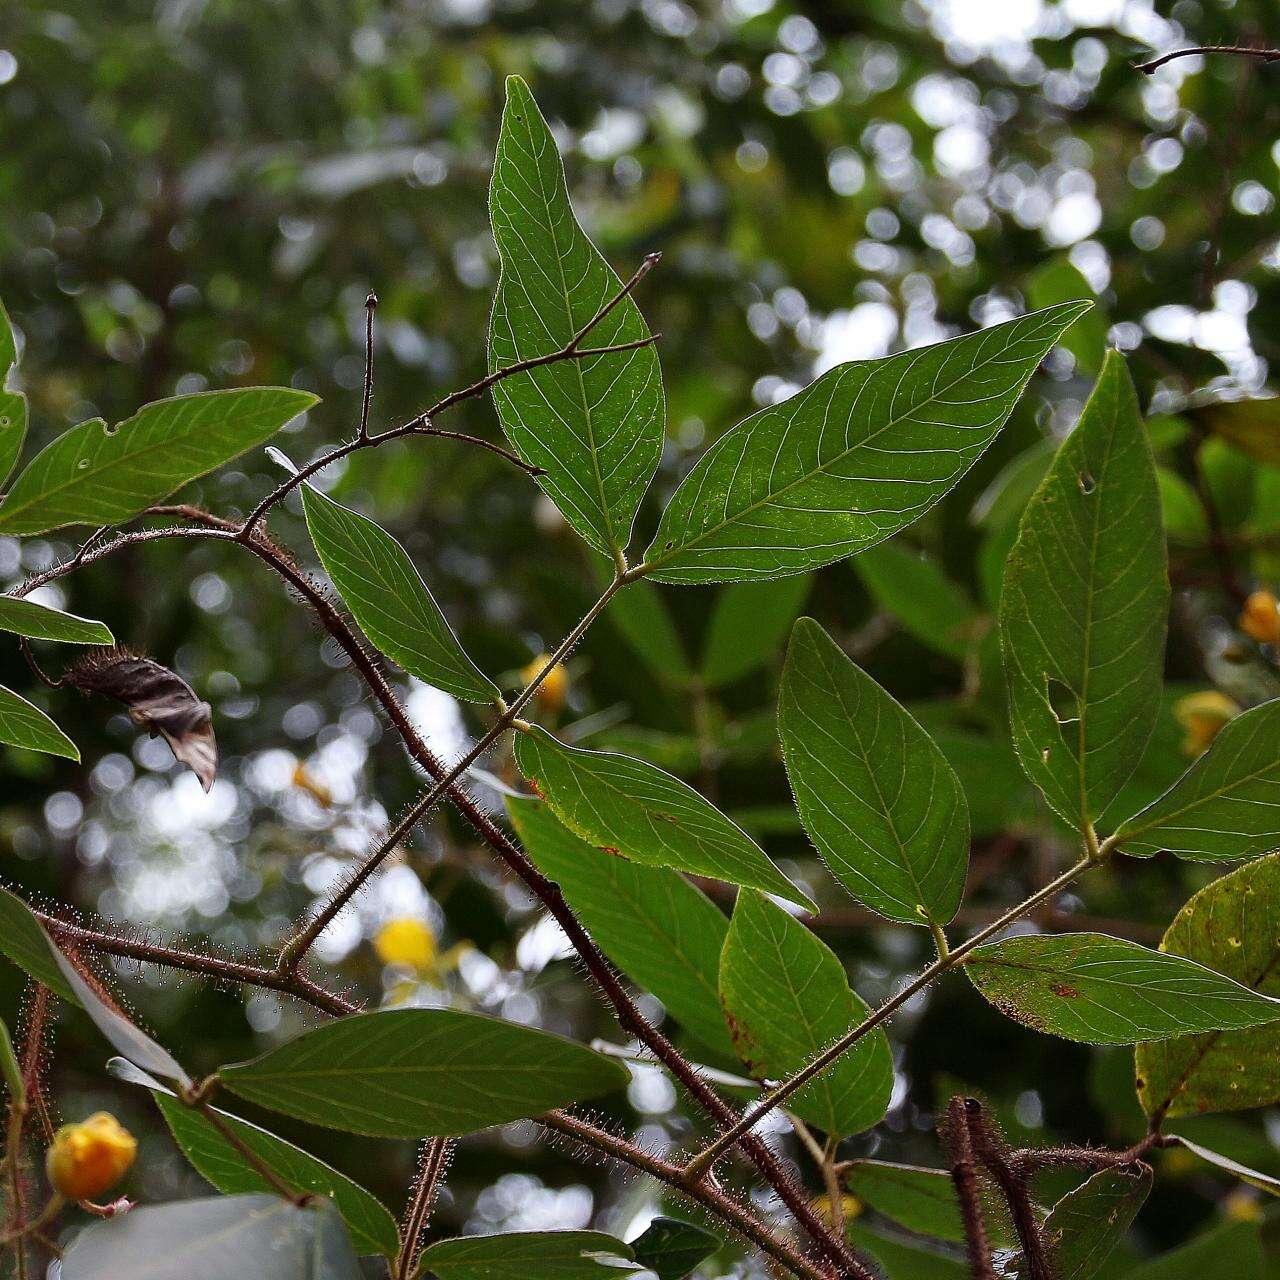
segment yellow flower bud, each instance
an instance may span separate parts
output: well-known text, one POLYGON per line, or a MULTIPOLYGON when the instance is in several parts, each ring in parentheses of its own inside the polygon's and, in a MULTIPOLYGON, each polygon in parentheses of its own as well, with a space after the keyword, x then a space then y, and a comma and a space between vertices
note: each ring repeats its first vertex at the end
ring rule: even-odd
POLYGON ((98 1112, 82 1122, 63 1126, 56 1133, 46 1155, 46 1170, 48 1178, 55 1190, 69 1199, 82 1200, 95 1198, 115 1185, 131 1167, 136 1155, 137 1141, 109 1112, 98 1112))
MULTIPOLYGON (((563 664, 556 664, 548 673, 535 693, 535 700, 548 711, 557 712, 566 704, 570 689, 570 678, 563 664)), ((544 653, 532 660, 520 673, 522 684, 526 686, 537 677, 550 659, 550 655, 544 653)))
POLYGON ((1222 727, 1241 711, 1239 705, 1222 693, 1212 690, 1207 690, 1188 695, 1178 700, 1173 707, 1174 717, 1187 733, 1182 744, 1182 751, 1191 758, 1203 754, 1222 727))
POLYGON ((1280 644, 1280 602, 1270 590, 1256 590, 1248 597, 1238 620, 1241 630, 1260 643, 1280 644))
POLYGON ((380 928, 373 940, 374 949, 384 964, 404 966, 419 972, 425 972, 431 969, 436 958, 437 948, 435 936, 427 924, 415 917, 400 917, 390 920, 380 928))
POLYGON ((1248 1188, 1238 1187, 1227 1195, 1222 1203, 1222 1210, 1225 1217, 1231 1222, 1256 1223, 1264 1219, 1264 1209, 1258 1196, 1248 1188))
MULTIPOLYGON (((829 1226, 833 1224, 831 1199, 826 1193, 812 1198, 811 1205, 814 1212, 825 1225, 829 1226)), ((861 1199, 847 1192, 841 1196, 841 1210, 843 1218, 847 1222, 857 1218, 863 1210, 861 1199)))

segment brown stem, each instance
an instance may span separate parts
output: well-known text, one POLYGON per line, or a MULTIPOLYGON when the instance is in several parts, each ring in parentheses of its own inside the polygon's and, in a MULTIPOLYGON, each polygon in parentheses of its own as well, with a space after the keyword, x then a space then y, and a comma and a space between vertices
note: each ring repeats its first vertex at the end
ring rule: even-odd
POLYGON ((365 301, 366 317, 366 353, 361 412, 357 438, 362 441, 367 441, 369 437, 368 427, 372 398, 374 378, 374 319, 378 303, 377 295, 370 291, 365 301))
POLYGON ((411 1280, 421 1247, 421 1239, 427 1225, 434 1202, 451 1154, 453 1141, 447 1138, 431 1138, 423 1144, 417 1177, 408 1202, 399 1251, 392 1270, 392 1280, 411 1280))
MULTIPOLYGON (((620 1027, 644 1043, 720 1126, 732 1126, 739 1117, 664 1036, 646 1020, 609 963, 571 911, 558 886, 542 874, 521 850, 460 786, 450 786, 447 797, 488 846, 542 903, 566 934, 593 979, 615 1011, 620 1027)), ((127 546, 168 537, 200 537, 241 543, 296 589, 346 653, 392 721, 414 759, 438 782, 448 771, 423 742, 379 670, 335 608, 279 547, 258 535, 241 541, 233 523, 190 506, 155 507, 154 514, 172 514, 199 521, 204 528, 179 527, 128 533, 91 551, 86 547, 71 560, 27 581, 14 592, 20 596, 80 565, 89 564, 127 546)), ((844 1242, 835 1240, 816 1216, 805 1197, 763 1142, 751 1135, 740 1136, 744 1152, 823 1253, 845 1275, 870 1280, 871 1271, 844 1242)), ((210 972, 199 956, 175 956, 160 948, 153 954, 141 955, 150 946, 108 937, 102 949, 195 971, 210 972)), ((298 995, 303 976, 277 972, 265 981, 253 967, 218 960, 229 980, 251 982, 298 995)), ((316 1000, 333 1001, 339 999, 310 984, 316 1000)))
POLYGON ((538 1117, 538 1124, 654 1176, 731 1226, 737 1233, 804 1280, 831 1280, 831 1273, 815 1264, 801 1253, 788 1241, 780 1239, 751 1213, 708 1180, 689 1181, 680 1166, 655 1156, 637 1145, 561 1110, 538 1117))
POLYGON ((189 1100, 181 1099, 199 1112, 255 1172, 268 1183, 276 1193, 302 1209, 314 1198, 311 1193, 302 1192, 285 1181, 250 1148, 235 1132, 231 1125, 203 1098, 189 1100))
POLYGON ((968 1259, 973 1280, 996 1280, 981 1202, 980 1189, 972 1145, 972 1140, 964 1098, 956 1096, 948 1104, 946 1132, 951 1177, 956 1191, 964 1229, 968 1259))
POLYGON ((1176 59, 1198 55, 1217 54, 1256 58, 1265 63, 1280 61, 1280 49, 1233 45, 1207 45, 1191 47, 1170 52, 1147 62, 1133 64, 1133 69, 1147 75, 1151 75, 1160 67, 1176 59))
POLYGON ((1034 1204, 1029 1193, 1026 1175, 1008 1159, 1002 1143, 994 1131, 994 1123, 985 1116, 980 1102, 972 1097, 962 1100, 972 1149, 1000 1190, 1008 1206, 1022 1250, 1027 1269, 1027 1280, 1053 1280, 1051 1265, 1034 1204))

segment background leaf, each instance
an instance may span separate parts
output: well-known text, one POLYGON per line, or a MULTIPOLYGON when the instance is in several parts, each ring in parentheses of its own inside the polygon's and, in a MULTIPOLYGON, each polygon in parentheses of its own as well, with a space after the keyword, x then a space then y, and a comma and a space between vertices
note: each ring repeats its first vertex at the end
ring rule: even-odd
POLYGON ((1164 795, 1120 825, 1116 838, 1124 853, 1145 858, 1166 850, 1194 860, 1238 859, 1265 852, 1280 842, 1280 698, 1252 708, 1229 721, 1216 735, 1210 747, 1164 795))
POLYGON ((617 1277, 634 1268, 620 1268, 614 1259, 632 1259, 631 1247, 613 1237, 593 1231, 548 1231, 469 1236, 439 1241, 425 1249, 421 1257, 421 1268, 445 1280, 542 1280, 600 1280, 611 1275, 617 1277))
POLYGON ((770 582, 728 584, 718 594, 703 646, 700 673, 705 686, 713 688, 738 680, 766 660, 790 629, 811 587, 810 575, 798 575, 770 582))
MULTIPOLYGON (((1095 1174, 1055 1203, 1043 1225, 1043 1234, 1049 1244, 1049 1254, 1055 1280, 1091 1280, 1126 1233, 1150 1192, 1153 1173, 1148 1165, 1139 1164, 1135 1167, 1103 1170, 1095 1174)), ((1023 1280, 1029 1275, 1024 1263, 1015 1258, 1008 1273, 1023 1280)))
POLYGON ((248 1195, 187 1200, 168 1204, 144 1206, 91 1225, 76 1235, 61 1264, 62 1280, 255 1280, 360 1280, 361 1274, 340 1218, 325 1199, 303 1209, 272 1195, 248 1195))
MULTIPOLYGON (((757 891, 740 891, 721 960, 720 992, 733 1043, 749 1074, 758 1079, 785 1079, 868 1015, 869 1009, 850 988, 843 967, 833 952, 804 926, 757 891)), ((893 1087, 893 1063, 885 1033, 877 1027, 789 1099, 786 1108, 835 1137, 850 1136, 870 1128, 884 1116, 893 1087)))
POLYGON ((669 867, 775 893, 813 910, 811 901, 774 867, 761 849, 745 833, 688 785, 646 762, 613 753, 597 752, 568 746, 536 726, 516 737, 515 756, 521 772, 565 826, 609 855, 626 857, 646 865, 669 867))
POLYGON ((279 428, 318 402, 313 394, 292 389, 267 387, 198 393, 154 402, 111 429, 99 418, 72 427, 43 449, 18 476, 0 507, 0 534, 34 534, 73 524, 114 525, 123 522, 187 484, 270 438, 279 428))
POLYGON ((1169 590, 1154 466, 1131 380, 1121 355, 1112 351, 1078 423, 1028 505, 1005 575, 1000 611, 1000 637, 1008 679, 1013 740, 1024 769, 1059 814, 1077 828, 1097 817, 1136 767, 1150 737, 1159 708, 1169 590))
POLYGON ((951 921, 960 903, 968 860, 969 826, 967 802, 956 775, 933 740, 895 700, 858 667, 812 619, 801 619, 794 629, 785 664, 778 705, 778 727, 789 777, 803 824, 835 878, 854 896, 888 918, 918 925, 951 921))
POLYGON ((949 579, 935 563, 916 551, 891 540, 868 549, 856 557, 854 565, 875 602, 894 617, 909 634, 936 651, 961 660, 972 651, 983 630, 982 615, 966 592, 949 579))
POLYGON ((325 496, 308 484, 300 486, 307 527, 326 572, 362 630, 375 647, 408 673, 456 697, 476 703, 493 702, 501 692, 470 660, 401 544, 371 520, 325 496))
POLYGON ((1201 1280, 1216 1275, 1228 1276, 1233 1280, 1267 1280, 1258 1224, 1250 1222, 1229 1222, 1202 1233, 1187 1243, 1124 1273, 1126 1280, 1201 1280))
POLYGON ((867 1228, 855 1221, 848 1228, 846 1235, 851 1244, 877 1260, 888 1280, 972 1280, 969 1266, 957 1258, 935 1250, 922 1241, 911 1241, 867 1228))
POLYGON ((1175 1146, 1180 1147, 1231 1176, 1274 1197, 1280 1197, 1280 1178, 1249 1167, 1227 1155, 1211 1149, 1180 1134, 1170 1134, 1175 1146))
MULTIPOLYGON (((963 1224, 951 1174, 945 1169, 927 1168, 867 1159, 858 1159, 851 1162, 843 1176, 844 1185, 851 1194, 878 1213, 914 1233, 953 1242, 963 1242, 965 1238, 963 1224)), ((991 1205, 986 1217, 988 1235, 994 1243, 1007 1243, 1002 1227, 1008 1211, 1000 1207, 999 1194, 983 1188, 984 1199, 991 1205)))
POLYGON ((1027 297, 1032 308, 1043 308, 1076 300, 1089 300, 1094 305, 1067 328, 1061 339, 1061 345, 1072 354, 1080 371, 1096 375, 1102 367, 1107 352, 1107 337, 1110 324, 1107 314, 1100 306, 1090 285, 1078 268, 1066 258, 1056 258, 1032 273, 1027 282, 1027 297))
MULTIPOLYGON (((574 529, 596 549, 610 555, 627 547, 635 514, 659 460, 665 424, 665 408, 657 355, 651 346, 587 359, 562 360, 498 382, 491 393, 504 431, 521 458, 547 471, 538 481, 574 529)), ((555 140, 523 79, 507 78, 507 100, 499 136, 490 195, 491 223, 502 266, 488 332, 490 370, 559 350, 570 341, 623 286, 576 222, 555 140)), ((599 348, 647 338, 649 332, 635 303, 627 296, 585 337, 583 348, 599 348)))
POLYGON ((1194 410, 1194 418, 1210 431, 1259 462, 1272 465, 1280 465, 1280 397, 1263 399, 1225 400, 1202 405, 1194 410))
POLYGON ((21 696, 6 688, 0 686, 0 742, 10 745, 80 761, 79 749, 46 714, 21 696))
POLYGON ((887 538, 920 517, 962 477, 1003 425, 1033 372, 1065 328, 1088 307, 1074 303, 1040 312, 973 334, 883 359, 838 365, 791 398, 756 413, 715 441, 680 485, 665 510, 645 561, 653 580, 692 584, 793 574, 847 557, 887 538))
POLYGON ((39 922, 25 903, 10 891, 0 888, 0 950, 31 977, 71 1004, 80 1005, 79 997, 65 978, 55 947, 39 922))
POLYGON ((636 1263, 640 1266, 654 1272, 660 1280, 682 1280, 721 1246, 721 1239, 691 1223, 664 1216, 657 1216, 631 1245, 636 1263))
POLYGON ((575 1043, 543 1031, 478 1014, 446 1009, 402 1009, 355 1015, 302 1034, 250 1062, 222 1068, 218 1074, 225 1086, 247 1100, 305 1121, 352 1132, 391 1137, 452 1136, 475 1131, 603 1094, 626 1084, 629 1075, 620 1064, 575 1043))
POLYGON ((30 638, 80 644, 110 645, 114 642, 111 632, 105 624, 80 617, 29 599, 0 594, 0 630, 30 638))
POLYGON ((692 672, 683 644, 659 588, 641 579, 630 583, 613 597, 608 606, 606 617, 653 673, 677 685, 686 684, 692 672))
POLYGON ((1260 1026, 1280 1018, 1280 1001, 1272 1000, 1198 964, 1099 933, 1017 936, 978 947, 969 956, 963 968, 979 991, 1003 1013, 1036 1030, 1091 1044, 1125 1044, 1201 1031, 1260 1026))
MULTIPOLYGON (((1139 1099, 1148 1115, 1172 1116, 1264 1106, 1280 1100, 1280 1023, 1246 1030, 1220 1031, 1139 1045, 1134 1055, 1139 1099)), ((1273 854, 1244 866, 1208 885, 1189 900, 1164 935, 1160 949, 1206 965, 1267 996, 1280 997, 1280 941, 1276 925, 1280 912, 1280 854, 1273 854)))
POLYGON ((507 807, 522 843, 537 866, 560 886, 567 901, 606 955, 631 979, 661 1000, 668 1011, 704 1044, 731 1059, 735 1057, 719 1001, 718 978, 721 947, 728 930, 728 919, 706 895, 675 871, 643 866, 621 858, 606 856, 563 826, 545 804, 531 799, 509 797, 507 807))

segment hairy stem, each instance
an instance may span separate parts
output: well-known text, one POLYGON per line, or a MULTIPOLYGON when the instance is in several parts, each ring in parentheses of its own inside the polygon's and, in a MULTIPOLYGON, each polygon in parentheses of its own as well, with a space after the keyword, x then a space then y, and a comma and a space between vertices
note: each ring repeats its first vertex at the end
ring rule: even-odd
POLYGON ((431 1138, 423 1144, 418 1173, 408 1201, 400 1248, 390 1272, 392 1280, 409 1280, 413 1276, 424 1232, 452 1151, 453 1140, 446 1138, 431 1138))

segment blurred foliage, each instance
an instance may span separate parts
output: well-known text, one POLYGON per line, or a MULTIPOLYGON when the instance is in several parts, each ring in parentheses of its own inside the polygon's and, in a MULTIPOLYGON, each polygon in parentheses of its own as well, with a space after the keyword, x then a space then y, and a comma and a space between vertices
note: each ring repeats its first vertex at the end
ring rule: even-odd
MULTIPOLYGON (((802 603, 934 732, 967 786, 976 821, 969 922, 1021 896, 1071 853, 1010 754, 990 609, 1022 506, 1081 407, 1106 339, 1128 351, 1160 461, 1175 590, 1167 707, 1148 755, 1118 808, 1176 776, 1206 690, 1246 705, 1279 692, 1273 652, 1235 626, 1245 595, 1280 578, 1280 483, 1271 424, 1203 406, 1266 388, 1280 306, 1276 68, 1241 59, 1185 59, 1145 78, 1130 63, 1182 44, 1280 40, 1274 8, 1263 0, 885 0, 797 4, 758 0, 275 0, 250 6, 227 0, 37 0, 8 10, 0 39, 0 290, 21 337, 35 444, 96 413, 114 421, 172 392, 261 383, 299 386, 324 400, 281 445, 299 463, 351 431, 359 415, 366 293, 378 294, 375 422, 390 426, 483 373, 485 325, 497 266, 484 206, 504 74, 523 73, 559 132, 580 217, 624 276, 651 250, 665 255, 637 298, 660 342, 669 405, 668 446, 640 533, 706 441, 833 363, 934 340, 1066 297, 1097 294, 1101 313, 1057 352, 997 444, 955 493, 875 561, 816 573, 802 603)), ((123 716, 66 694, 35 693, 80 744, 85 765, 7 751, 0 816, 0 875, 42 898, 67 900, 134 928, 242 954, 270 943, 334 881, 420 783, 336 653, 258 564, 217 546, 160 544, 78 574, 49 598, 109 623, 118 639, 175 667, 214 708, 224 768, 209 798, 123 716)), ((818 925, 871 1003, 924 956, 922 941, 854 909, 816 866, 790 809, 773 726, 780 613, 801 609, 799 595, 645 587, 592 631, 537 714, 578 740, 644 755, 698 784, 823 901, 818 925)), ((410 552, 473 658, 509 688, 591 603, 598 570, 524 475, 490 454, 447 441, 416 439, 363 455, 323 476, 336 496, 378 516, 410 552)), ((614 1030, 566 962, 559 938, 452 820, 441 816, 323 940, 333 978, 370 998, 483 1008, 590 1039, 614 1030), (388 946, 387 922, 410 918, 427 926, 409 948, 388 946)), ((1128 1054, 1028 1037, 954 980, 893 1023, 899 1081, 889 1119, 848 1151, 935 1164, 934 1109, 957 1084, 984 1090, 1018 1139, 1133 1141, 1142 1131, 1128 1054)), ((441 1226, 628 1226, 655 1208, 650 1191, 604 1170, 585 1170, 520 1128, 465 1144, 438 1213, 441 1226)), ((268 993, 241 995, 146 971, 135 1001, 194 1072, 241 1058, 309 1020, 268 993)), ((63 1015, 51 1096, 69 1117, 109 1101, 143 1139, 133 1191, 146 1199, 200 1187, 143 1101, 93 1069, 102 1048, 81 1018, 63 1015)), ((1227 1179, 1170 1151, 1134 1235, 1107 1275, 1254 1209, 1227 1179)), ((1163 861, 1103 870, 1062 908, 1149 943, 1212 870, 1163 861)), ((311 1131, 304 1143, 397 1206, 414 1157, 407 1144, 362 1143, 311 1131)), ((1208 1116, 1181 1127, 1258 1169, 1280 1170, 1274 1125, 1208 1116)), ((248 510, 280 473, 258 452, 188 491, 217 511, 248 510)), ((399 679, 413 714, 445 755, 478 724, 442 695, 399 679)), ((661 1075, 640 1067, 629 1097, 654 1143, 690 1131, 661 1075)), ((0 544, 6 585, 74 549, 62 536, 0 544)), ((272 529, 314 567, 297 506, 272 529)), ((449 425, 494 437, 491 409, 476 401, 449 425)), ((475 786, 494 808, 511 762, 497 756, 475 786)), ((2 677, 26 692, 34 681, 7 645, 2 677)), ((6 1015, 22 997, 8 966, 0 969, 6 1015)))

